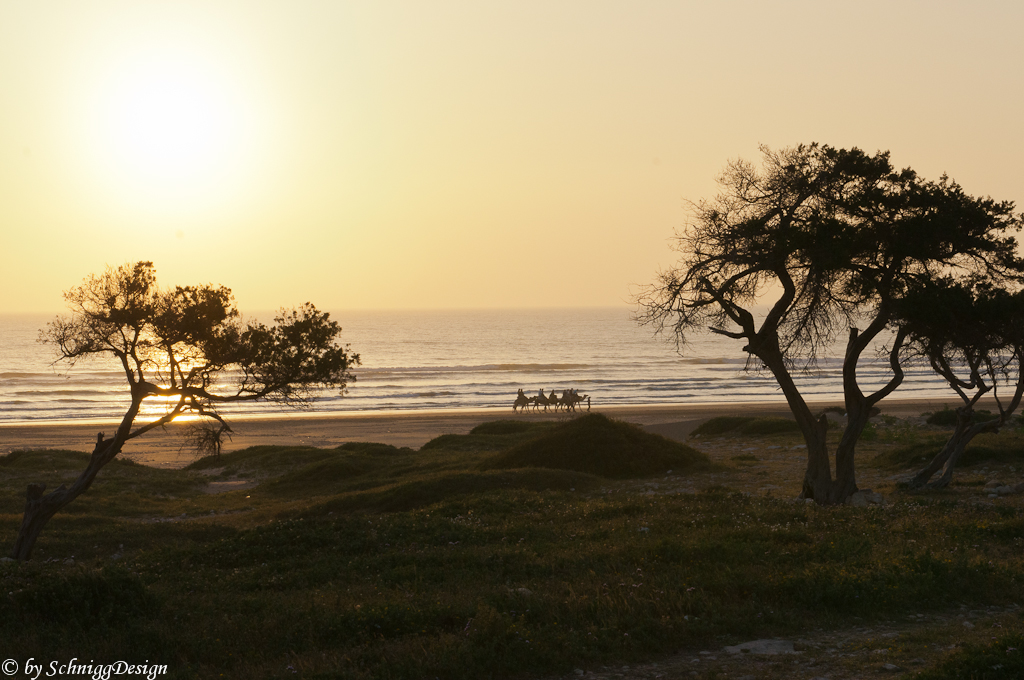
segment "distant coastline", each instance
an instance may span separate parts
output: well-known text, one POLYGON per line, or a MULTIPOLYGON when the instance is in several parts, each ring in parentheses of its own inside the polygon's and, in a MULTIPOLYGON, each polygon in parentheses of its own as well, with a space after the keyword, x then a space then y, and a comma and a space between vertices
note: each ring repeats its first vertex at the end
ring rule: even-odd
MULTIPOLYGON (((573 388, 592 397, 594 408, 642 407, 734 403, 772 403, 782 398, 772 377, 744 371, 746 359, 739 342, 717 337, 696 337, 683 357, 676 353, 673 343, 632 322, 628 307, 596 309, 336 312, 343 329, 342 339, 364 358, 346 395, 323 393, 314 413, 306 415, 271 403, 225 411, 232 418, 260 418, 453 413, 483 409, 497 414, 510 407, 519 387, 528 393, 573 388)), ((40 328, 53 317, 40 315, 0 315, 0 423, 107 423, 120 417, 125 401, 123 377, 117 365, 81 364, 63 376, 53 365, 47 348, 35 342, 40 328)), ((799 377, 801 388, 811 401, 825 401, 841 399, 838 351, 822 360, 815 375, 799 377)), ((955 395, 926 368, 912 367, 895 398, 954 400, 955 395)), ((888 378, 887 366, 880 362, 859 371, 864 383, 881 382, 888 378)))

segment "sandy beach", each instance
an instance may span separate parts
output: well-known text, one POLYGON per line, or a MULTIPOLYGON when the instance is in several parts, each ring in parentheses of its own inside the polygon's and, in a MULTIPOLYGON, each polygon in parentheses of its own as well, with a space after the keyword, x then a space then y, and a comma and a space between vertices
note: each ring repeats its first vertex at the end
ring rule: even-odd
MULTIPOLYGON (((513 414, 510 408, 449 411, 336 414, 300 413, 283 417, 233 420, 235 434, 225 448, 226 452, 257 445, 301 445, 329 448, 348 442, 368 441, 415 448, 442 434, 464 434, 480 423, 503 418, 539 419, 565 417, 547 413, 513 414)), ((641 425, 650 431, 683 441, 697 425, 710 418, 723 415, 791 416, 788 406, 781 402, 774 402, 593 408, 594 412, 641 425)), ((91 450, 97 432, 110 432, 115 426, 114 421, 104 422, 0 425, 0 454, 23 449, 50 449, 91 450)), ((121 454, 142 464, 167 468, 179 468, 193 461, 194 453, 183 449, 178 427, 172 426, 164 430, 152 431, 130 442, 121 454)), ((915 416, 953 404, 953 400, 893 400, 882 402, 883 413, 900 417, 915 416)), ((841 404, 837 402, 814 403, 815 409, 841 404)))

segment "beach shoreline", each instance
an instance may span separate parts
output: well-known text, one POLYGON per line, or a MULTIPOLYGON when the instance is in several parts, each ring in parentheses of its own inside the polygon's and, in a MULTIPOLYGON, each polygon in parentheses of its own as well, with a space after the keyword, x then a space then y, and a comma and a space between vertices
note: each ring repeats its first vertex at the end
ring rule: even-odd
MULTIPOLYGON (((511 407, 440 411, 365 413, 301 413, 275 417, 240 418, 230 421, 235 434, 223 450, 228 452, 258 445, 284 445, 332 448, 347 442, 376 442, 417 449, 433 438, 445 434, 464 434, 483 422, 511 418, 530 420, 565 418, 569 416, 544 413, 513 414, 511 407)), ((785 401, 765 402, 596 407, 592 411, 639 425, 653 432, 682 441, 700 423, 710 418, 726 415, 792 417, 785 401)), ((0 455, 16 450, 57 449, 89 451, 98 432, 111 432, 117 421, 0 424, 0 455)), ((172 425, 164 429, 151 431, 128 443, 121 456, 142 464, 163 468, 181 468, 196 458, 193 452, 182 449, 181 425, 172 425)), ((915 416, 957 404, 951 399, 889 399, 880 404, 884 413, 899 417, 915 416)), ((840 401, 812 403, 815 411, 831 406, 843 406, 840 401)))

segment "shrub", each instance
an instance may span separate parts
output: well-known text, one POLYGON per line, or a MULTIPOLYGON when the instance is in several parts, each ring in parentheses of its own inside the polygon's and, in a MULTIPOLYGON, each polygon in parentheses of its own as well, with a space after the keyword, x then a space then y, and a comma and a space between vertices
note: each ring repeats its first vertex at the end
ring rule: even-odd
MULTIPOLYGON (((952 427, 956 425, 957 417, 957 413, 955 409, 946 408, 931 414, 926 420, 926 423, 933 425, 947 427, 952 427)), ((988 410, 983 409, 975 411, 974 416, 976 422, 987 422, 995 419, 999 417, 988 410)))
POLYGON ((753 420, 753 417, 735 416, 721 416, 712 418, 699 425, 692 433, 692 435, 719 435, 735 431, 741 426, 746 424, 753 420))

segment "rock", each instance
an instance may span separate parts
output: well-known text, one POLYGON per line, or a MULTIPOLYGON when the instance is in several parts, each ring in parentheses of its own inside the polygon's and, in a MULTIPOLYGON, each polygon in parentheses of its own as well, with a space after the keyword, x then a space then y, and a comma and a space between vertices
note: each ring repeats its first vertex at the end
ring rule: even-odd
POLYGON ((845 504, 855 507, 868 507, 874 505, 882 505, 884 501, 883 497, 879 494, 874 492, 870 489, 864 489, 853 494, 845 500, 845 504))
POLYGON ((4 558, 0 558, 0 562, 13 562, 14 560, 13 558, 7 557, 2 557, 4 558))
POLYGON ((893 664, 889 663, 885 663, 880 667, 884 670, 894 672, 902 670, 901 668, 893 664))
POLYGON ((1006 485, 1000 486, 995 489, 995 492, 999 495, 1007 495, 1011 494, 1015 492, 1013 487, 1006 485))
POLYGON ((968 629, 972 629, 976 627, 975 626, 972 622, 966 620, 962 622, 963 626, 968 629))
POLYGON ((1013 488, 1015 493, 1020 493, 1024 492, 1024 482, 1022 482, 1017 484, 1012 487, 1013 488))
POLYGON ((791 654, 795 653, 793 642, 784 640, 759 639, 734 646, 724 647, 724 651, 730 654, 738 654, 743 653, 773 655, 782 654, 791 654))
POLYGON ((533 592, 525 587, 521 587, 514 590, 515 593, 524 596, 532 596, 533 592))
POLYGON ((846 427, 848 420, 847 414, 840 414, 830 411, 824 414, 830 427, 846 427))
POLYGON ((1004 485, 1001 481, 994 479, 988 481, 984 486, 985 489, 989 489, 996 488, 1004 485))
POLYGON ((844 504, 854 507, 868 507, 869 503, 862 493, 858 492, 847 498, 844 504))
POLYGON ((585 673, 582 669, 578 668, 574 669, 574 674, 578 676, 582 676, 586 674, 585 673))

